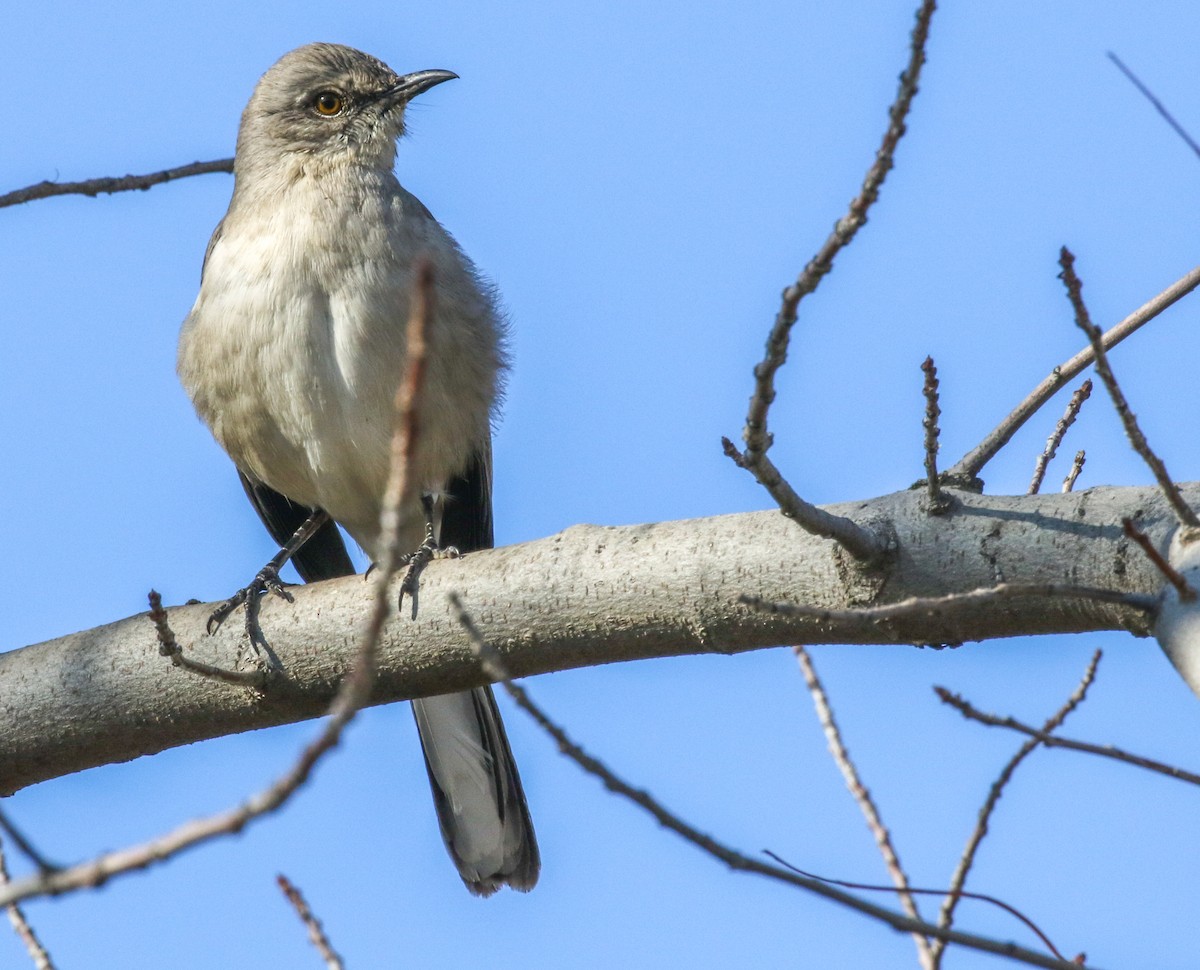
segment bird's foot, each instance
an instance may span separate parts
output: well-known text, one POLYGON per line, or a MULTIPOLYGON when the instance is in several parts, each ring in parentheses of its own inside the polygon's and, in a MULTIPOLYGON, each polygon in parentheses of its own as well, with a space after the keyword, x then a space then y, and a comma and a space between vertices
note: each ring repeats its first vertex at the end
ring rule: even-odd
POLYGON ((461 554, 457 548, 452 546, 440 548, 430 532, 416 551, 403 557, 402 561, 406 566, 401 583, 398 607, 402 611, 405 594, 409 594, 412 604, 411 617, 414 621, 417 617, 420 576, 428 563, 436 559, 450 559, 459 558, 461 554))
POLYGON ((279 568, 273 561, 262 568, 248 585, 239 590, 211 613, 205 628, 211 636, 239 606, 245 605, 245 629, 249 640, 251 656, 242 658, 270 673, 282 671, 282 665, 263 634, 259 620, 262 598, 267 594, 276 595, 290 603, 295 601, 279 577, 279 568))

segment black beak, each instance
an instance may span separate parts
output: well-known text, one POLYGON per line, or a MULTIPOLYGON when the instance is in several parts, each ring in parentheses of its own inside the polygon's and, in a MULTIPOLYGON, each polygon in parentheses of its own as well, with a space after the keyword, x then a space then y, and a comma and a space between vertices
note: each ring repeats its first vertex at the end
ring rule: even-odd
POLYGON ((438 84, 453 79, 457 79, 458 75, 450 71, 442 70, 425 70, 404 75, 399 78, 396 84, 384 94, 383 99, 389 107, 395 107, 404 104, 438 84))

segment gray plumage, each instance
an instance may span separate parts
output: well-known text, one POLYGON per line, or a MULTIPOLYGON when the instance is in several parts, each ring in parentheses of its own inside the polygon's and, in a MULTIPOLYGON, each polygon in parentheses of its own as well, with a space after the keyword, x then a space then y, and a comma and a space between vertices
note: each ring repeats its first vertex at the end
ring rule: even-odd
MULTIPOLYGON (((374 558, 378 558, 380 505, 387 478, 395 396, 405 360, 404 329, 415 266, 424 258, 433 265, 436 286, 415 478, 453 534, 440 539, 469 548, 490 544, 490 423, 504 361, 503 326, 492 293, 449 234, 397 180, 392 170, 407 101, 454 74, 429 70, 400 77, 376 58, 340 45, 312 44, 286 54, 262 77, 242 117, 237 146, 233 198, 208 247, 199 294, 181 332, 177 369, 198 413, 236 464, 253 502, 276 537, 292 528, 277 514, 291 505, 325 510, 374 558)), ((504 884, 527 891, 537 881, 539 857, 521 786, 491 691, 486 689, 413 702, 444 838, 468 888, 485 896, 504 884)), ((339 574, 345 567, 312 554, 296 563, 307 580, 339 574)), ((423 514, 413 505, 401 548, 416 549, 423 537, 423 514)))

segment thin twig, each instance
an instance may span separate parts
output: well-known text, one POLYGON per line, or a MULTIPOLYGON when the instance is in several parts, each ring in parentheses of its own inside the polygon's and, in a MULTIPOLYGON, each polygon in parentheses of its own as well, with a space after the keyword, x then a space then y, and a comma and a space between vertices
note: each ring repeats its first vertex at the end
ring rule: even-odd
MULTIPOLYGON (((1094 349, 1089 345, 1067 361, 1054 368, 1009 415, 974 448, 944 474, 967 479, 974 478, 1011 438, 1055 393, 1094 361, 1094 349)), ((1199 265, 1107 331, 1102 338, 1105 349, 1111 349, 1200 285, 1200 267, 1199 265)))
MULTIPOLYGON (((1030 738, 1004 767, 991 787, 978 816, 978 821, 968 840, 953 876, 939 915, 939 925, 948 928, 953 924, 954 912, 979 846, 988 832, 989 820, 1006 785, 1021 762, 1042 742, 1037 738, 1030 738)), ((1102 651, 1096 650, 1080 682, 1064 704, 1044 723, 1041 733, 1048 734, 1057 729, 1085 698, 1088 690, 1095 677, 1102 651)), ((940 941, 933 944, 935 962, 939 962, 946 945, 940 941)))
POLYGON ((0 810, 0 828, 8 836, 19 851, 43 874, 58 871, 63 867, 48 860, 12 822, 2 810, 0 810))
POLYGON ((1158 112, 1193 151, 1196 155, 1200 157, 1200 146, 1171 114, 1156 96, 1149 89, 1120 59, 1114 52, 1108 51, 1107 56, 1148 100, 1158 112))
POLYGON ((1088 378, 1073 394, 1063 415, 1057 423, 1054 430, 1047 440, 1045 448, 1036 461, 1034 472, 1026 495, 1034 495, 1038 493, 1042 484, 1048 464, 1054 458, 1065 435, 1076 419, 1083 404, 1091 394, 1093 386, 1092 381, 1088 378))
POLYGON ((70 194, 78 194, 94 197, 100 194, 113 194, 118 192, 134 190, 147 190, 153 186, 186 177, 219 172, 231 173, 233 169, 233 158, 194 163, 143 175, 127 175, 120 177, 100 177, 78 182, 61 182, 45 181, 0 195, 0 208, 21 204, 40 199, 70 194))
POLYGON ((1086 459, 1086 454, 1084 450, 1079 450, 1074 457, 1071 468, 1064 479, 1061 491, 1064 493, 1068 493, 1072 491, 1076 481, 1084 466, 1086 459))
POLYGON ((839 610, 772 601, 750 594, 739 595, 739 602, 765 612, 808 618, 828 623, 842 623, 860 621, 881 622, 925 616, 932 617, 951 610, 971 609, 1005 600, 1017 600, 1028 597, 1054 597, 1086 599, 1123 605, 1149 612, 1155 610, 1158 601, 1152 596, 1102 588, 1053 583, 1003 583, 993 586, 934 597, 912 597, 894 603, 877 606, 839 610))
POLYGON ((1136 526, 1131 518, 1126 517, 1122 519, 1124 534, 1138 544, 1151 562, 1176 589, 1181 601, 1190 602, 1196 600, 1196 592, 1185 579, 1154 546, 1147 535, 1136 526))
MULTIPOLYGON (((54 970, 54 966, 48 952, 40 941, 21 909, 16 903, 11 903, 5 907, 10 922, 18 936, 23 942, 36 970, 54 970)), ((2 844, 0 844, 0 886, 8 885, 10 879, 2 844)))
MULTIPOLYGON (((1034 921, 1025 915, 1015 907, 994 896, 964 890, 959 893, 961 898, 988 903, 1002 909, 1026 925, 1056 957, 1064 961, 1066 958, 1034 921)), ((866 891, 893 892, 895 887, 862 883, 824 877, 801 869, 789 863, 771 850, 763 850, 766 855, 788 869, 801 875, 846 888, 866 891)), ((945 896, 946 891, 941 889, 917 888, 909 886, 906 891, 915 895, 945 896)))
POLYGON ((1200 786, 1200 774, 1155 760, 1131 753, 1110 745, 1103 746, 1047 734, 1012 717, 1004 717, 980 711, 960 696, 939 685, 933 689, 941 701, 960 711, 965 717, 989 726, 1006 728, 1035 738, 1048 748, 1057 747, 1104 757, 1167 776, 1174 779, 1200 786))
POLYGON ((433 273, 425 266, 418 273, 418 291, 413 296, 409 322, 406 370, 397 398, 399 408, 385 506, 382 516, 384 553, 376 570, 376 583, 371 615, 350 671, 340 685, 329 710, 329 718, 317 738, 304 748, 294 765, 272 785, 234 809, 186 824, 150 842, 106 854, 72 867, 25 878, 0 889, 0 906, 36 896, 55 895, 82 888, 99 886, 116 875, 148 867, 213 837, 236 833, 263 816, 278 809, 307 781, 320 758, 338 744, 343 730, 369 698, 375 677, 375 656, 380 632, 392 602, 387 583, 395 573, 397 534, 415 487, 409 472, 417 434, 425 368, 425 341, 433 273))
POLYGON ((815 289, 830 271, 835 258, 867 221, 868 213, 894 163, 894 153, 905 132, 907 115, 917 91, 930 23, 936 4, 933 0, 924 0, 917 14, 911 39, 908 63, 900 77, 899 91, 889 110, 889 124, 859 192, 820 249, 808 263, 796 281, 783 290, 781 305, 767 339, 764 358, 754 367, 754 389, 749 404, 743 435, 746 448, 743 456, 728 443, 724 451, 742 467, 750 471, 770 493, 785 515, 815 534, 837 539, 854 558, 867 562, 878 559, 886 551, 883 539, 845 519, 839 525, 840 535, 831 534, 828 521, 818 518, 819 530, 812 529, 814 507, 800 499, 766 455, 773 442, 768 427, 768 411, 775 398, 775 375, 787 358, 790 335, 801 300, 815 289))
POLYGON ((940 435, 939 420, 941 412, 938 395, 939 385, 936 368, 932 356, 927 356, 921 366, 924 375, 923 390, 925 401, 925 414, 923 419, 925 464, 929 511, 934 514, 939 514, 948 510, 949 504, 941 493, 937 470, 938 439, 940 435))
POLYGON ((1004 956, 1030 965, 1058 970, 1079 970, 1084 964, 1059 960, 1011 943, 937 927, 876 905, 815 879, 802 876, 781 867, 768 865, 734 850, 696 829, 665 808, 646 791, 634 788, 573 742, 561 727, 548 717, 521 686, 511 682, 509 673, 495 648, 485 640, 455 592, 448 596, 454 614, 468 635, 471 647, 488 677, 502 684, 509 695, 557 744, 561 752, 602 782, 606 788, 639 806, 663 826, 736 871, 751 872, 808 890, 882 922, 902 932, 931 936, 966 947, 1004 956))
MULTIPOLYGON (((795 645, 793 650, 797 658, 831 754, 863 816, 880 852, 898 895, 902 909, 913 919, 922 920, 919 909, 909 889, 909 882, 887 829, 868 789, 862 782, 855 765, 844 743, 826 693, 808 653, 803 646, 795 645)), ((913 937, 917 950, 919 963, 924 968, 932 968, 932 956, 929 939, 915 933, 913 937)))
POLYGON ((796 493, 767 456, 762 453, 752 466, 749 458, 737 449, 727 437, 722 437, 724 453, 739 466, 752 471, 756 478, 776 500, 783 515, 795 521, 809 533, 835 541, 857 559, 868 562, 878 559, 886 549, 886 543, 875 533, 846 517, 830 513, 804 500, 796 493))
POLYGON ((300 891, 282 874, 278 874, 277 883, 287 899, 291 904, 307 930, 309 939, 324 961, 328 970, 343 970, 344 965, 340 956, 336 953, 324 931, 320 921, 314 915, 300 891))
POLYGON ((184 654, 169 625, 168 615, 162 606, 161 595, 152 588, 147 595, 150 607, 149 616, 156 628, 160 655, 171 658, 172 665, 186 669, 203 676, 242 686, 261 687, 270 679, 270 675, 259 669, 242 671, 227 669, 191 659, 184 654))
POLYGON ((1074 309, 1076 323, 1089 338, 1095 357, 1095 368, 1108 390, 1132 446, 1150 468, 1167 500, 1183 525, 1200 529, 1200 519, 1185 501, 1162 461, 1151 449, 1111 370, 1099 328, 1093 325, 1082 297, 1082 285, 1075 271, 1073 254, 1064 246, 1060 253, 1061 278, 1066 286, 1068 297, 1074 309))

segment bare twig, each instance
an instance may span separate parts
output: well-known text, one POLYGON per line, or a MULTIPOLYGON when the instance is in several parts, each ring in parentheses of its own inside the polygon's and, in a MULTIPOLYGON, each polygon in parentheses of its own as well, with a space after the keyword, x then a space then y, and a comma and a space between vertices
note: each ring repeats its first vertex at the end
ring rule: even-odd
MULTIPOLYGON (((1026 741, 1005 766, 991 787, 979 814, 976 826, 972 832, 951 880, 950 887, 940 911, 939 925, 948 928, 952 925, 954 912, 978 848, 988 831, 989 820, 1004 789, 1018 766, 1041 742, 1036 737, 1026 741)), ((1087 691, 1094 679, 1102 653, 1096 650, 1079 684, 1066 701, 1043 725, 1041 734, 1049 734, 1062 724, 1086 697, 1087 691)), ((935 962, 939 961, 946 944, 938 940, 933 946, 935 962)))
POLYGON ((804 500, 796 493, 767 456, 761 453, 753 465, 749 458, 737 449, 728 438, 722 437, 724 453, 740 467, 748 469, 776 500, 784 516, 793 520, 811 534, 835 541, 857 559, 869 562, 878 559, 886 550, 886 543, 879 536, 846 517, 830 513, 804 500))
POLYGON ((936 514, 942 513, 949 508, 949 504, 941 493, 936 461, 940 431, 938 423, 941 412, 938 395, 939 384, 935 365, 931 356, 927 356, 921 367, 924 375, 923 392, 925 399, 925 415, 922 422, 924 433, 924 445, 927 492, 930 512, 936 514))
POLYGON ((1147 535, 1136 527, 1132 519, 1125 517, 1122 521, 1124 534, 1139 545, 1147 557, 1160 572, 1176 589, 1182 601, 1191 602, 1196 599, 1196 592, 1185 579, 1154 546, 1147 535))
MULTIPOLYGON (((6 908, 9 920, 14 930, 25 946, 36 970, 54 970, 54 966, 48 952, 38 938, 32 927, 28 922, 21 908, 15 903, 10 903, 6 908)), ((2 844, 0 844, 0 886, 7 885, 10 880, 2 844)))
POLYGON ((1061 491, 1064 493, 1068 493, 1072 491, 1076 481, 1084 466, 1086 459, 1086 455, 1084 450, 1078 450, 1074 458, 1072 465, 1067 475, 1064 479, 1061 491))
POLYGON ((227 669, 191 659, 184 654, 169 625, 167 612, 162 607, 161 595, 155 590, 151 589, 147 595, 150 607, 149 616, 156 628, 160 655, 169 657, 173 665, 186 669, 203 676, 242 686, 260 687, 268 681, 269 675, 263 670, 257 669, 242 671, 227 669))
POLYGON ((324 961, 328 970, 343 970, 344 965, 341 958, 333 948, 319 921, 312 912, 300 891, 282 874, 278 874, 277 883, 287 899, 291 904, 308 931, 309 939, 324 961))
POLYGON ((965 717, 989 726, 1006 728, 1029 736, 1036 739, 1048 748, 1058 747, 1108 758, 1192 784, 1200 786, 1200 774, 1155 760, 1131 753, 1110 745, 1103 746, 1047 734, 1012 717, 1004 717, 980 711, 963 698, 943 687, 934 687, 935 692, 941 701, 960 711, 965 717))
POLYGON ((0 195, 0 208, 61 195, 78 194, 94 197, 100 194, 113 194, 118 192, 134 190, 147 190, 156 185, 186 177, 219 172, 231 173, 233 169, 233 158, 194 163, 143 175, 127 175, 120 177, 101 177, 78 182, 61 182, 45 181, 0 195))
MULTIPOLYGON (((874 838, 898 895, 902 909, 913 919, 922 920, 919 909, 909 889, 908 879, 892 842, 890 834, 869 791, 860 779, 857 769, 843 741, 826 693, 808 653, 803 646, 798 645, 793 647, 833 759, 842 774, 847 786, 859 807, 874 838)), ((929 939, 916 933, 914 939, 920 965, 924 968, 932 967, 932 956, 929 939)), ((846 888, 863 888, 848 885, 846 888)))
MULTIPOLYGON (((1013 906, 991 895, 962 890, 959 894, 961 898, 988 903, 1006 911, 1027 926, 1059 960, 1066 960, 1066 958, 1034 921, 1013 906)), ((866 891, 893 892, 895 887, 861 883, 825 877, 803 870, 789 863, 771 850, 764 850, 764 854, 788 869, 801 875, 846 888, 866 891)), ((946 891, 942 889, 916 888, 909 886, 906 891, 915 895, 927 895, 944 896, 946 891)))
POLYGON ((19 851, 43 874, 57 871, 62 867, 48 860, 12 822, 2 810, 0 810, 0 828, 8 836, 19 851))
POLYGON ((1004 956, 1034 966, 1065 970, 1078 970, 1083 964, 1055 959, 1017 945, 935 926, 873 904, 825 883, 749 857, 732 849, 696 829, 665 808, 647 792, 634 788, 571 740, 564 730, 547 716, 520 685, 512 683, 507 670, 495 648, 485 640, 455 593, 449 595, 452 610, 468 635, 471 646, 488 677, 501 683, 509 695, 557 744, 561 752, 587 772, 601 780, 607 789, 633 802, 653 817, 663 826, 736 871, 755 873, 804 889, 839 903, 903 932, 935 937, 970 948, 1004 956))
MULTIPOLYGON (((894 152, 905 132, 907 116, 918 87, 930 22, 936 6, 934 0, 924 0, 917 14, 911 40, 908 64, 901 75, 898 93, 889 110, 889 124, 859 192, 820 249, 806 265, 797 280, 783 291, 781 305, 767 339, 765 356, 754 369, 755 384, 742 437, 746 446, 744 455, 726 443, 725 453, 750 472, 769 492, 786 515, 811 532, 814 507, 800 499, 766 455, 772 442, 768 426, 768 411, 775 397, 775 374, 786 361, 791 329, 797 318, 798 305, 832 269, 834 259, 867 221, 868 213, 894 163, 894 152)), ((883 540, 846 519, 839 523, 837 536, 831 532, 827 518, 815 517, 819 530, 814 533, 838 540, 857 560, 873 561, 886 552, 883 540)))
POLYGON ((1096 370, 1107 388, 1133 448, 1143 459, 1154 475, 1164 495, 1182 524, 1194 528, 1200 527, 1200 519, 1185 501, 1162 461, 1151 449, 1111 370, 1099 328, 1093 325, 1082 298, 1082 285, 1075 271, 1073 254, 1064 245, 1060 253, 1061 275, 1074 310, 1076 323, 1088 337, 1094 353, 1096 370))
POLYGON ((1091 394, 1093 386, 1092 381, 1088 378, 1073 394, 1063 415, 1057 423, 1054 430, 1049 437, 1043 452, 1039 455, 1027 494, 1032 495, 1039 493, 1048 464, 1055 456, 1064 436, 1076 419, 1083 404, 1091 394))
POLYGON ((1196 154, 1200 157, 1200 146, 1170 113, 1161 102, 1149 89, 1120 59, 1115 53, 1110 51, 1107 56, 1148 100, 1159 113, 1192 150, 1196 154))
POLYGON ((1123 605, 1150 612, 1156 608, 1156 598, 1146 595, 1101 588, 1052 583, 1002 583, 995 586, 934 597, 913 597, 894 603, 879 606, 839 610, 769 601, 755 595, 743 594, 738 601, 761 611, 810 618, 823 622, 840 623, 861 621, 875 623, 922 616, 934 617, 959 610, 973 610, 985 605, 1028 597, 1057 597, 1086 599, 1123 605))
MULTIPOLYGON (((945 475, 969 478, 976 476, 1026 422, 1061 388, 1093 362, 1094 352, 1092 346, 1088 346, 1068 360, 1054 368, 1014 410, 973 449, 960 459, 945 475)), ((1200 267, 1199 265, 1110 329, 1102 336, 1105 349, 1112 348, 1200 285, 1200 267)))
POLYGON ((320 758, 339 742, 342 731, 368 699, 375 677, 375 654, 381 628, 392 603, 387 587, 398 562, 396 537, 415 487, 409 474, 411 456, 417 444, 418 414, 425 370, 425 338, 433 274, 427 265, 418 271, 418 293, 414 295, 408 327, 406 371, 396 398, 400 409, 393 441, 391 466, 383 514, 384 553, 376 570, 375 596, 369 621, 349 674, 342 681, 330 707, 328 720, 317 738, 306 747, 290 770, 266 789, 232 810, 188 823, 148 843, 102 855, 93 860, 69 868, 35 875, 0 888, 0 906, 35 896, 55 895, 82 888, 99 886, 115 875, 146 868, 213 837, 240 832, 245 826, 280 807, 307 781, 320 758))

